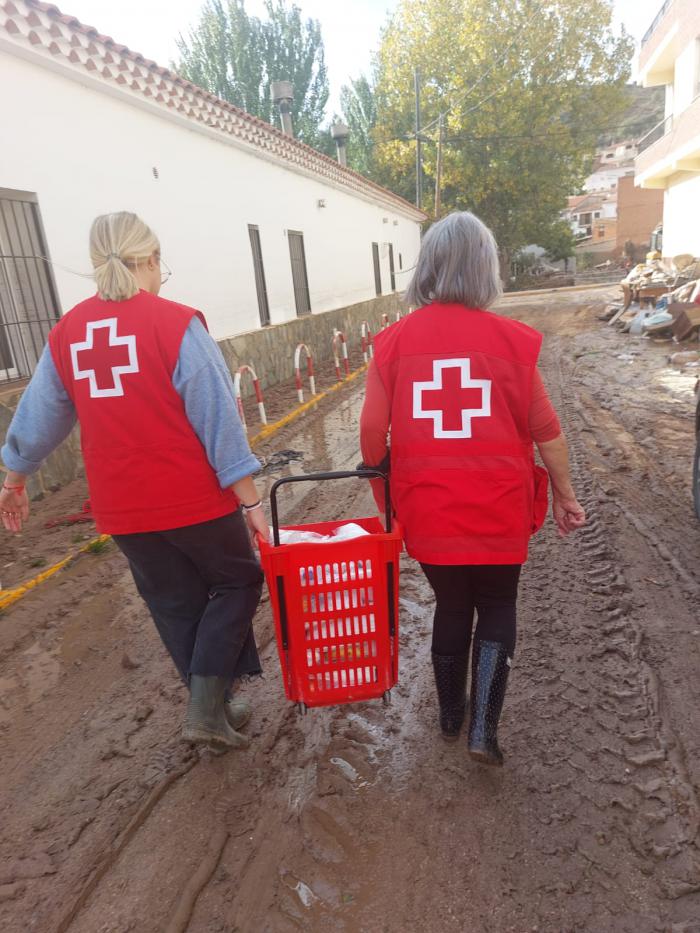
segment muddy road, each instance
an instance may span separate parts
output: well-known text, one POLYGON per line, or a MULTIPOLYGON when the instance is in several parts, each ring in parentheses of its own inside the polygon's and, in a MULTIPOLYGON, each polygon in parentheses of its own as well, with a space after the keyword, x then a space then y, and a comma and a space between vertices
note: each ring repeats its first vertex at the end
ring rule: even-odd
MULTIPOLYGON (((502 770, 485 769, 469 761, 464 742, 448 746, 439 739, 429 654, 431 609, 428 587, 416 565, 403 557, 401 593, 401 676, 389 709, 377 703, 297 714, 284 698, 267 600, 255 620, 267 674, 242 688, 255 706, 249 751, 221 756, 194 752, 178 741, 186 697, 113 545, 87 556, 0 616, 0 929, 5 933, 175 933, 450 933, 569 933, 698 933, 700 929, 700 576, 700 525, 692 513, 689 474, 693 441, 692 376, 666 366, 667 346, 625 337, 596 320, 609 290, 505 301, 503 309, 546 333, 541 369, 570 441, 576 484, 591 521, 575 539, 559 541, 550 522, 535 539, 522 581, 518 645, 501 731, 506 763, 502 770)), ((269 440, 258 452, 272 461, 266 476, 356 465, 361 380, 269 440)), ((284 490, 283 518, 297 522, 372 514, 371 497, 362 483, 284 490)), ((78 484, 36 507, 32 529, 2 552, 6 563, 40 560, 58 547, 39 519, 72 508, 84 494, 78 484)))

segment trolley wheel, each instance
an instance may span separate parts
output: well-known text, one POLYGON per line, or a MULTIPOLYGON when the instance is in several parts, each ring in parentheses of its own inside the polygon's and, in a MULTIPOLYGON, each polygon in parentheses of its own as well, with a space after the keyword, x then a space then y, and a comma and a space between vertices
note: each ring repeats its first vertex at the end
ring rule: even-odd
POLYGON ((382 696, 382 702, 385 707, 389 707, 391 704, 391 690, 386 690, 382 696))
POLYGON ((305 703, 301 702, 297 702, 297 709, 298 713, 302 716, 306 715, 307 711, 307 707, 305 703))

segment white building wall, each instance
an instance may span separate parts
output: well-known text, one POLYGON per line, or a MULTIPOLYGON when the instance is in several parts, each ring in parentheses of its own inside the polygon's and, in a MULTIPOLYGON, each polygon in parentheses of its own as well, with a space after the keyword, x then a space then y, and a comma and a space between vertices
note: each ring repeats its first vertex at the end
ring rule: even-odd
POLYGON ((684 253, 690 253, 700 257, 700 225, 697 220, 700 215, 700 173, 692 177, 678 180, 670 184, 665 193, 664 206, 664 231, 663 252, 666 257, 684 253))
POLYGON ((675 67, 673 101, 674 115, 678 116, 691 104, 696 94, 697 42, 693 38, 685 47, 676 60, 675 67))
POLYGON ((318 177, 304 175, 192 128, 25 60, 0 52, 0 87, 13 89, 3 94, 0 130, 0 188, 36 192, 63 311, 93 293, 92 283, 60 268, 89 272, 88 229, 96 214, 120 210, 136 210, 160 237, 163 257, 174 273, 161 294, 204 310, 214 337, 223 338, 260 326, 247 224, 259 227, 272 324, 296 317, 287 230, 301 231, 304 237, 312 312, 327 310, 375 297, 371 243, 380 243, 383 293, 390 292, 388 244, 393 242, 397 289, 402 289, 419 250, 420 226, 408 215, 347 192, 318 177), (399 253, 405 273, 399 272, 399 253))
POLYGON ((665 103, 664 120, 674 115, 674 84, 667 84, 665 87, 665 103))

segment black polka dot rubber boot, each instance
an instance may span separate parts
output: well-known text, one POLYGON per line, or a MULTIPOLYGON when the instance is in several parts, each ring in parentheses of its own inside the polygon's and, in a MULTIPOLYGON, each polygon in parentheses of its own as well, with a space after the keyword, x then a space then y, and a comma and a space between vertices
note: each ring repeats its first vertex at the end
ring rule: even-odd
POLYGON ((471 758, 483 764, 499 766, 503 765, 503 756, 497 742, 497 730, 505 696, 511 661, 507 647, 504 643, 482 640, 474 639, 472 658, 471 717, 468 735, 468 750, 471 758))
POLYGON ((246 748, 249 744, 249 739, 232 728, 226 715, 225 701, 228 685, 228 679, 214 676, 202 676, 193 674, 190 678, 190 697, 182 733, 184 741, 209 744, 222 748, 246 748))
POLYGON ((457 740, 464 721, 466 709, 466 682, 468 667, 468 653, 460 655, 440 655, 432 652, 432 660, 440 712, 439 719, 442 736, 445 740, 453 742, 457 740))

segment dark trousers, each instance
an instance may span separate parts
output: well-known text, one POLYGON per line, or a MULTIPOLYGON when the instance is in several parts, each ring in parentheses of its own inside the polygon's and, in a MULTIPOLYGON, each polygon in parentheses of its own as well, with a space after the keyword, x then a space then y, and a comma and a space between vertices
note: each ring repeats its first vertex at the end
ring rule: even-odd
POLYGON ((263 575, 254 554, 245 521, 240 510, 235 513, 199 524, 165 531, 113 536, 114 540, 127 558, 138 590, 148 607, 162 640, 184 681, 189 684, 190 674, 224 677, 231 681, 246 674, 259 674, 261 668, 251 622, 261 596, 263 575))
POLYGON ((507 646, 509 655, 513 656, 516 640, 516 604, 521 565, 438 565, 420 564, 434 591, 436 599, 433 632, 432 650, 439 655, 459 655, 469 651, 475 609, 478 617, 476 632, 477 639, 501 642, 507 646))

